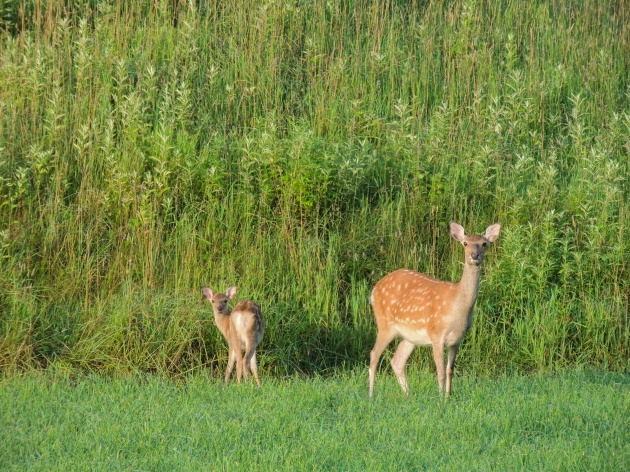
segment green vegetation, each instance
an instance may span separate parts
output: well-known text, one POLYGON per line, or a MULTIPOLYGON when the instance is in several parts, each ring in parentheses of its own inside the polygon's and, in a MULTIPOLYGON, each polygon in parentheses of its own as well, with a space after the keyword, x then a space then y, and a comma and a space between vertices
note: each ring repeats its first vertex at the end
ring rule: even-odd
MULTIPOLYGON (((368 295, 374 283, 390 270, 407 266, 451 281, 461 274, 461 250, 448 236, 447 224, 452 218, 474 233, 497 221, 504 224, 500 240, 487 256, 474 326, 463 343, 460 366, 469 373, 522 372, 588 365, 625 371, 630 353, 629 297, 630 11, 624 2, 472 1, 457 2, 240 0, 226 2, 57 0, 0 2, 0 370, 11 373, 48 366, 102 372, 155 372, 177 376, 200 370, 223 370, 227 350, 199 293, 203 285, 222 290, 237 283, 240 297, 254 299, 262 306, 268 329, 258 354, 263 378, 304 372, 327 375, 341 367, 365 366, 375 336, 368 295)), ((419 353, 415 360, 424 366, 428 358, 419 353)))
POLYGON ((492 380, 465 374, 456 385, 458 389, 448 401, 439 400, 435 378, 428 372, 411 374, 411 396, 403 397, 393 375, 380 382, 374 398, 368 399, 365 369, 322 378, 280 380, 270 378, 259 391, 253 384, 226 387, 202 374, 174 384, 159 376, 114 379, 94 376, 76 379, 56 374, 16 376, 0 385, 0 468, 4 470, 306 470, 502 470, 581 470, 618 471, 630 468, 630 379, 624 375, 588 371, 523 377, 513 375, 492 380))

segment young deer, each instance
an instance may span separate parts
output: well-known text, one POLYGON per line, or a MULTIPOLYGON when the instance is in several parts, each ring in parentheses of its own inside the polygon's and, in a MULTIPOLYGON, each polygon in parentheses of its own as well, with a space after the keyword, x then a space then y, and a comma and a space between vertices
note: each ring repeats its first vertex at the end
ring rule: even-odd
POLYGON ((370 356, 369 381, 369 395, 373 395, 375 374, 380 356, 389 343, 397 336, 403 337, 390 363, 402 389, 407 394, 408 388, 405 373, 405 365, 415 346, 432 346, 437 373, 440 393, 444 393, 444 381, 446 376, 446 396, 450 395, 455 360, 462 337, 472 325, 474 305, 478 295, 481 266, 486 248, 499 237, 500 225, 495 223, 487 228, 485 235, 466 235, 461 225, 451 221, 450 234, 464 246, 465 261, 462 279, 456 283, 437 280, 415 271, 402 269, 388 274, 375 285, 371 297, 377 329, 377 338, 370 356), (444 360, 444 346, 448 346, 448 365, 445 373, 444 360))
POLYGON ((212 302, 216 325, 227 340, 229 349, 229 358, 225 376, 225 383, 227 384, 236 361, 237 368, 237 380, 240 384, 244 361, 244 374, 247 379, 250 368, 259 388, 260 384, 257 368, 256 348, 263 338, 264 330, 264 322, 260 308, 254 301, 239 301, 230 313, 227 301, 236 295, 236 287, 229 287, 225 294, 221 293, 216 294, 209 288, 202 288, 203 296, 212 302), (245 349, 245 360, 242 354, 245 349))

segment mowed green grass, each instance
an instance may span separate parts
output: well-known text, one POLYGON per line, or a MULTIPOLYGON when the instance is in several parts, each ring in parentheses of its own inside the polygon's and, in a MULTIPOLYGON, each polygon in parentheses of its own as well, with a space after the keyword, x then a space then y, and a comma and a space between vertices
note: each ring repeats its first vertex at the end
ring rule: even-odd
POLYGON ((251 384, 223 386, 216 378, 198 374, 178 383, 156 376, 113 379, 99 376, 76 378, 50 372, 5 378, 0 385, 0 470, 423 470, 630 470, 630 379, 627 375, 590 371, 567 371, 551 375, 486 377, 463 375, 456 377, 454 396, 446 401, 439 399, 435 378, 430 371, 410 372, 411 395, 403 396, 390 372, 379 372, 374 399, 367 398, 367 372, 356 371, 329 378, 265 379, 261 390, 251 384))

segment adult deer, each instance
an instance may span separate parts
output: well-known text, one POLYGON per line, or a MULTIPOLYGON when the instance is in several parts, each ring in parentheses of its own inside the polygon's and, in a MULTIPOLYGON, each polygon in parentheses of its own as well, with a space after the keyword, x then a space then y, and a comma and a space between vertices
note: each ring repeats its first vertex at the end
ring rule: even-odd
POLYGON ((264 330, 264 323, 260 307, 254 301, 239 301, 231 312, 228 306, 228 301, 236 295, 237 287, 229 287, 225 293, 215 293, 209 288, 202 288, 203 296, 211 302, 214 312, 215 323, 228 342, 229 356, 225 377, 225 381, 227 385, 235 363, 237 367, 237 381, 240 383, 243 370, 246 379, 251 369, 259 388, 260 384, 257 367, 256 354, 256 348, 263 338, 264 330), (242 353, 245 349, 245 359, 242 353))
POLYGON ((390 363, 402 389, 407 394, 408 388, 405 373, 405 365, 415 346, 432 346, 440 391, 442 395, 446 376, 446 396, 450 396, 454 365, 461 340, 472 324, 474 305, 478 295, 481 267, 486 249, 499 237, 500 225, 495 223, 487 228, 485 235, 466 235, 461 225, 451 221, 450 234, 463 245, 465 253, 463 274, 459 282, 440 281, 415 271, 402 269, 388 274, 375 285, 371 295, 371 300, 378 332, 375 344, 370 355, 369 382, 369 395, 373 395, 375 374, 381 354, 390 342, 399 335, 402 339, 390 363), (444 346, 448 346, 448 362, 446 371, 444 365, 444 346))

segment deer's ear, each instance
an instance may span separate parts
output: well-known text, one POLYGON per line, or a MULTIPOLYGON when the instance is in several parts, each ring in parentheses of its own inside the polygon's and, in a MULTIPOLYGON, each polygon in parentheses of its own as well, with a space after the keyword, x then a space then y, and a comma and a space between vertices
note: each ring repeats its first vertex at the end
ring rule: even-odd
POLYGON ((501 225, 497 223, 490 226, 486 229, 486 235, 485 233, 486 240, 487 238, 489 242, 495 242, 498 238, 500 233, 501 225))
POLYGON ((235 286, 231 287, 226 290, 226 296, 230 299, 231 299, 235 296, 237 291, 237 287, 235 286))
POLYGON ((464 232, 464 228, 460 225, 457 223, 451 220, 450 225, 450 232, 453 238, 461 242, 465 241, 464 240, 465 233, 464 232))
POLYGON ((205 298, 210 300, 213 296, 213 293, 211 289, 206 287, 205 287, 203 288, 202 289, 202 293, 205 298))

